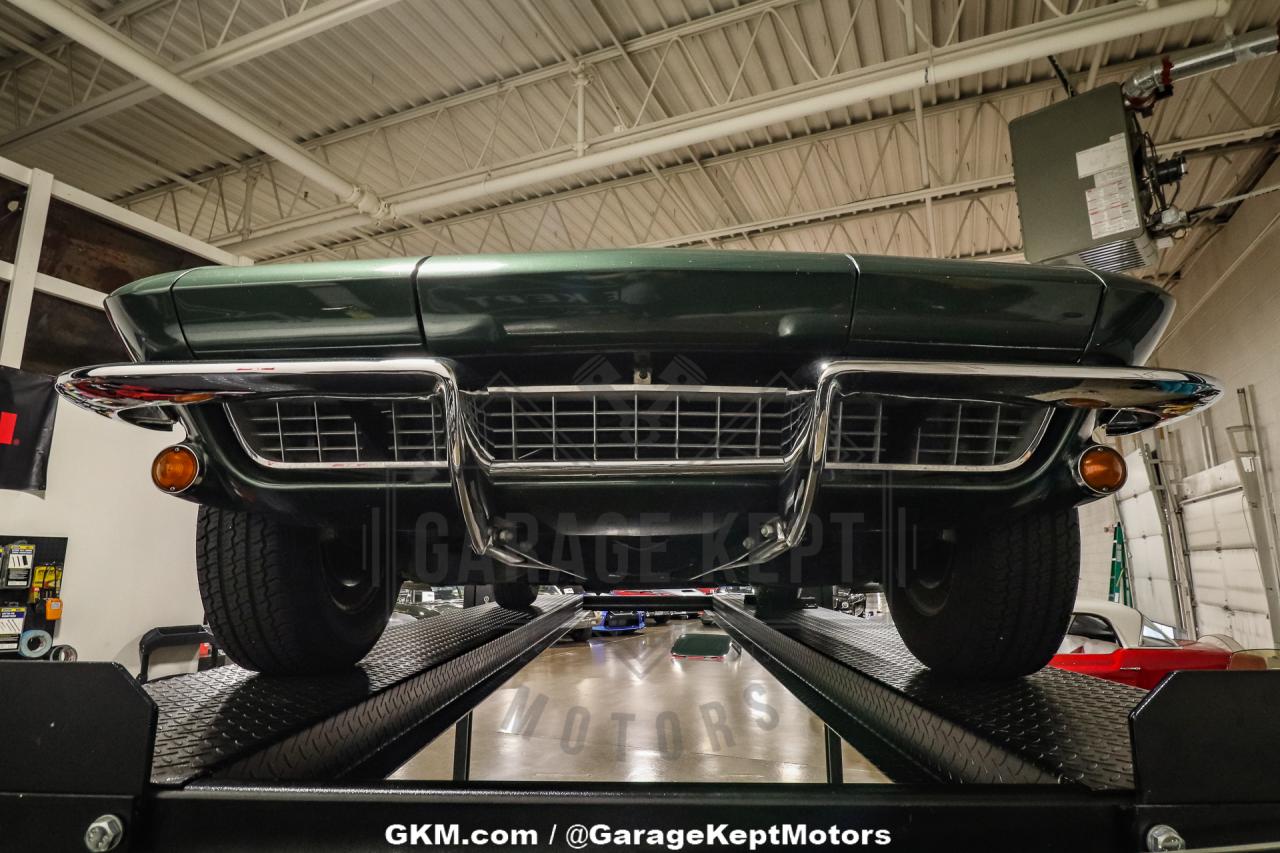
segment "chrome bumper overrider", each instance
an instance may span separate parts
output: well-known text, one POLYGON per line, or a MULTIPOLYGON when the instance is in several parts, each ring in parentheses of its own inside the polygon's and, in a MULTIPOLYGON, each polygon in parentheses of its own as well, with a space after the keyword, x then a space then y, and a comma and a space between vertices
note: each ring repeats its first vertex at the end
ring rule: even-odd
POLYGON ((454 363, 433 357, 372 360, 326 360, 123 364, 86 368, 65 373, 56 381, 59 393, 86 409, 143 426, 166 429, 175 407, 290 397, 408 397, 438 394, 443 402, 448 470, 470 545, 476 553, 515 566, 553 568, 513 548, 498 520, 489 518, 483 490, 505 476, 584 477, 600 474, 673 476, 695 474, 777 474, 783 485, 778 518, 753 539, 739 557, 712 571, 768 561, 798 544, 806 526, 826 460, 832 402, 838 393, 1035 405, 1096 410, 1104 414, 1109 435, 1123 434, 1170 422, 1210 405, 1220 394, 1220 385, 1211 377, 1179 371, 1148 368, 898 361, 842 360, 817 364, 812 382, 810 410, 793 451, 778 459, 580 460, 562 463, 499 461, 486 452, 462 412, 462 394, 454 363))

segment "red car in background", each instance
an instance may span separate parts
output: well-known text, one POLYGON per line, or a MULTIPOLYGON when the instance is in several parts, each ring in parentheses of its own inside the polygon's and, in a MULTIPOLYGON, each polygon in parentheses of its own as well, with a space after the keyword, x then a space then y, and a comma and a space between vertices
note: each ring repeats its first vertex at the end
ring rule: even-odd
POLYGON ((1230 639, 1214 636, 1195 641, 1173 639, 1164 629, 1133 608, 1105 600, 1078 600, 1067 632, 1057 654, 1050 661, 1049 666, 1107 679, 1150 690, 1169 672, 1180 670, 1224 670, 1229 668, 1235 648, 1230 639))

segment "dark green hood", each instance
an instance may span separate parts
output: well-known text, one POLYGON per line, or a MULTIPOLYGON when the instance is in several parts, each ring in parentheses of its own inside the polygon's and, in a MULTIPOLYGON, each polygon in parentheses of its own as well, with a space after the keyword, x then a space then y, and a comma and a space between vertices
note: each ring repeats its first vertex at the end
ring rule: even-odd
POLYGON ((247 267, 211 267, 149 278, 124 287, 109 298, 109 310, 133 352, 145 359, 357 355, 425 352, 452 357, 487 355, 644 350, 773 351, 814 355, 996 360, 1141 362, 1167 319, 1172 302, 1164 292, 1136 280, 1074 268, 830 254, 736 252, 703 250, 611 250, 544 254, 455 256, 247 267))

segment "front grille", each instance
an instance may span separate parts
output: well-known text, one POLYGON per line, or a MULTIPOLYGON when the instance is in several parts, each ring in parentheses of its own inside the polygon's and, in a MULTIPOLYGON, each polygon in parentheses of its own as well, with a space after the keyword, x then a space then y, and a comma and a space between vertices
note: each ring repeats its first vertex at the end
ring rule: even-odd
MULTIPOLYGON (((689 462, 691 471, 699 462, 781 462, 795 458, 811 420, 812 392, 781 389, 634 387, 621 388, 505 389, 460 393, 471 445, 491 463, 604 463, 689 462)), ((952 399, 904 398, 853 393, 834 395, 824 464, 834 468, 961 470, 1004 470, 1018 465, 1037 444, 1048 422, 1050 408, 952 399)), ((410 398, 365 398, 313 397, 228 403, 226 409, 244 448, 261 464, 287 468, 372 467, 446 467, 448 439, 440 395, 410 398)))
POLYGON ((243 444, 252 454, 271 464, 288 467, 363 465, 373 467, 439 467, 447 463, 444 414, 438 395, 420 398, 390 399, 299 398, 233 403, 226 407, 243 444))
POLYGON ((1036 445, 1048 420, 1049 408, 945 399, 892 398, 852 394, 836 397, 831 414, 826 464, 835 467, 1005 468, 1014 466, 1036 445))
POLYGON ((766 389, 737 390, 717 389, 666 389, 533 391, 528 389, 494 390, 467 395, 465 411, 480 447, 496 462, 627 462, 661 460, 775 460, 787 457, 796 447, 809 418, 810 392, 766 389))

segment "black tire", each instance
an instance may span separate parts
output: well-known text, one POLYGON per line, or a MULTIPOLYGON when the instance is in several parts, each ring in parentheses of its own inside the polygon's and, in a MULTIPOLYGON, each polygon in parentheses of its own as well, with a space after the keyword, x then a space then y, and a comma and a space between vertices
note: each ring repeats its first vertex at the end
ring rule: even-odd
POLYGON ((755 615, 759 618, 771 618, 783 616, 802 608, 801 594, 802 590, 800 586, 757 585, 753 587, 755 599, 755 615))
POLYGON ((494 600, 502 607, 515 610, 526 610, 532 605, 537 595, 537 591, 534 585, 526 583, 499 583, 494 585, 494 600))
POLYGON ((589 628, 582 628, 571 631, 571 639, 576 642, 587 642, 590 638, 593 631, 589 628))
POLYGON ((200 592, 212 633, 229 658, 243 667, 264 673, 285 675, 333 672, 349 668, 362 658, 385 630, 400 584, 393 570, 368 566, 357 549, 318 529, 287 526, 266 516, 201 506, 197 525, 197 570, 200 592))
POLYGON ((892 617, 907 648, 927 667, 944 675, 980 679, 1005 679, 1026 675, 1041 669, 1057 651, 1072 612, 1078 583, 1080 545, 1077 513, 1073 507, 1031 513, 984 529, 968 531, 944 553, 930 558, 932 565, 920 565, 905 587, 893 586, 889 603, 892 617))

